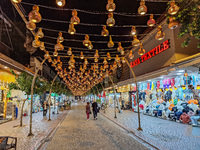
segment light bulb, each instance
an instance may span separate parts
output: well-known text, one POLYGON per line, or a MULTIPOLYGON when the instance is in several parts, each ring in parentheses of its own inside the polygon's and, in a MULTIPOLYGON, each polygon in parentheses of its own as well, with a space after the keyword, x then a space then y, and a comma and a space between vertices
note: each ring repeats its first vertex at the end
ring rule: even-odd
POLYGON ((160 26, 158 26, 158 30, 155 36, 155 39, 158 40, 163 40, 165 38, 165 34, 162 30, 162 27, 160 26))
POLYGON ((103 27, 103 29, 101 33, 102 36, 107 36, 109 33, 108 29, 107 31, 105 24, 103 27))
POLYGON ((111 58, 110 53, 107 53, 107 59, 110 60, 111 60, 111 58))
POLYGON ((41 28, 39 28, 37 34, 36 32, 36 36, 38 36, 38 38, 43 38, 44 37, 44 33, 43 33, 41 28))
POLYGON ((138 7, 138 12, 141 16, 142 15, 146 14, 147 10, 147 8, 145 4, 145 1, 143 0, 141 0, 140 5, 139 9, 138 7))
POLYGON ((140 43, 139 39, 138 41, 136 34, 135 36, 134 34, 132 44, 134 46, 138 46, 140 43))
POLYGON ((58 53, 56 49, 53 53, 53 56, 57 57, 58 55, 58 53))
POLYGON ((84 59, 83 51, 82 53, 81 51, 80 58, 80 59, 84 59))
POLYGON ((40 13, 39 12, 39 7, 36 5, 34 5, 32 9, 34 9, 29 13, 28 18, 29 16, 29 21, 31 21, 35 23, 39 23, 40 22, 42 18, 40 13))
POLYGON ((51 57, 50 59, 49 57, 48 62, 51 63, 52 61, 51 57))
POLYGON ((174 29, 178 27, 179 23, 179 21, 173 19, 173 17, 171 17, 169 18, 169 22, 168 26, 170 29, 174 29))
POLYGON ((110 48, 114 47, 114 42, 112 41, 112 37, 110 35, 110 39, 108 43, 107 44, 108 47, 110 48))
POLYGON ((69 26, 68 33, 72 35, 76 33, 76 29, 74 28, 74 24, 71 24, 70 22, 69 26))
POLYGON ((171 7, 168 9, 168 13, 171 15, 174 15, 178 13, 179 9, 179 7, 174 3, 176 2, 172 1, 170 3, 171 7))
POLYGON ((40 48, 41 50, 45 50, 44 42, 41 42, 40 48))
POLYGON ((34 22, 30 21, 26 24, 26 28, 32 31, 36 29, 36 24, 34 22))
POLYGON ((125 53, 125 51, 123 49, 121 52, 121 55, 124 55, 125 53))
POLYGON ((121 59, 117 56, 119 55, 116 55, 115 61, 118 63, 120 60, 121 59))
POLYGON ((41 42, 39 41, 37 36, 35 36, 35 40, 32 42, 32 46, 35 48, 37 48, 41 46, 41 42))
POLYGON ((133 59, 134 58, 134 54, 133 56, 132 51, 130 51, 129 56, 130 59, 133 59))
POLYGON ((113 13, 109 13, 108 16, 107 22, 106 22, 108 26, 114 26, 115 24, 115 19, 113 17, 113 13))
POLYGON ((105 57, 103 63, 103 64, 107 64, 108 63, 105 57))
POLYGON ((120 52, 124 50, 125 49, 121 46, 121 42, 119 42, 118 45, 117 51, 120 52))
POLYGON ((122 63, 125 63, 126 61, 124 57, 122 59, 122 63))
POLYGON ((59 42, 54 46, 54 49, 58 51, 63 50, 64 50, 64 46, 59 42))
POLYGON ((63 7, 65 4, 65 0, 56 0, 57 5, 61 7, 63 7))
POLYGON ((70 47, 69 47, 67 53, 67 55, 70 55, 68 56, 72 55, 72 52, 70 47))
POLYGON ((45 60, 46 59, 50 58, 49 52, 47 50, 44 56, 45 60))
POLYGON ((98 51, 97 49, 95 55, 94 53, 94 58, 99 58, 98 51))
POLYGON ((153 13, 152 15, 151 13, 150 18, 147 23, 147 24, 149 27, 153 27, 155 24, 156 23, 154 19, 153 18, 153 13))
POLYGON ((11 1, 15 3, 19 3, 23 0, 13 0, 11 1))
POLYGON ((136 34, 136 30, 135 26, 132 26, 131 34, 134 35, 136 34))
POLYGON ((107 11, 112 12, 116 9, 116 6, 114 2, 113 4, 113 0, 108 0, 108 4, 106 6, 107 11))
POLYGON ((72 12, 72 16, 70 22, 71 20, 71 23, 76 25, 80 23, 80 18, 76 15, 78 14, 76 10, 73 10, 72 12))
POLYGON ((93 49, 93 46, 91 42, 89 42, 88 49, 91 49, 89 50, 93 49))
POLYGON ((144 45, 140 44, 140 49, 138 51, 139 56, 140 55, 144 55, 145 53, 145 49, 144 51, 143 46, 144 45))
POLYGON ((85 35, 85 40, 83 41, 83 45, 87 47, 88 47, 90 43, 89 36, 87 35, 85 35))
POLYGON ((62 37, 62 32, 59 32, 58 35, 59 35, 57 39, 58 44, 59 43, 62 43, 64 40, 63 35, 62 37))
POLYGON ((87 59, 85 57, 85 61, 84 62, 86 66, 88 63, 87 59))

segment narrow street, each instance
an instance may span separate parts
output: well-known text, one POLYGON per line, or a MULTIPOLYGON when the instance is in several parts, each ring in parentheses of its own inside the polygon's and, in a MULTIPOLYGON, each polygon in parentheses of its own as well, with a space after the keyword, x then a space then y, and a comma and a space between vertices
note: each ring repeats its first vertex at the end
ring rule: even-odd
POLYGON ((62 150, 66 149, 67 150, 92 150, 96 149, 105 150, 142 150, 149 149, 136 140, 128 133, 103 116, 99 114, 98 115, 98 120, 93 120, 93 116, 90 116, 90 119, 87 123, 86 119, 85 108, 85 103, 84 105, 75 103, 63 122, 62 123, 55 134, 50 141, 48 145, 47 150, 53 150, 57 149, 62 150))

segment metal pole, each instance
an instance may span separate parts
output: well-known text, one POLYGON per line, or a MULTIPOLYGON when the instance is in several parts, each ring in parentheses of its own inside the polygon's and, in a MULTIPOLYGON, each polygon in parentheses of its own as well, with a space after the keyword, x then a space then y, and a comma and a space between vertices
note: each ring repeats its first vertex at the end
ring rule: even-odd
POLYGON ((115 89, 114 84, 110 76, 108 74, 108 76, 112 83, 114 92, 114 111, 115 115, 114 118, 117 118, 116 113, 116 93, 115 89))
POLYGON ((138 89, 137 82, 135 74, 128 61, 124 56, 124 58, 125 60, 130 69, 135 81, 136 87, 137 100, 138 114, 138 126, 139 126, 137 130, 142 131, 140 119, 139 105, 139 98, 138 89))
POLYGON ((33 96, 34 88, 35 80, 37 76, 38 72, 43 64, 46 60, 47 59, 44 59, 38 68, 39 69, 36 69, 33 80, 32 79, 31 92, 31 98, 30 113, 30 125, 29 132, 28 136, 33 136, 34 134, 32 132, 32 114, 33 100, 33 96))
POLYGON ((58 75, 58 73, 54 78, 51 85, 48 99, 49 105, 49 117, 48 121, 51 121, 50 115, 51 113, 51 93, 54 82, 58 75))

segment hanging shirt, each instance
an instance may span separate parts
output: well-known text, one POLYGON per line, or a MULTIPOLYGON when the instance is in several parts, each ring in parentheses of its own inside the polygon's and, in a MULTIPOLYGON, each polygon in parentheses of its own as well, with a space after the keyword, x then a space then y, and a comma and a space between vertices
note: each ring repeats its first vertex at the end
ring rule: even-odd
POLYGON ((183 101, 184 97, 183 93, 184 95, 183 91, 184 91, 180 86, 178 90, 179 95, 179 99, 182 99, 183 101))

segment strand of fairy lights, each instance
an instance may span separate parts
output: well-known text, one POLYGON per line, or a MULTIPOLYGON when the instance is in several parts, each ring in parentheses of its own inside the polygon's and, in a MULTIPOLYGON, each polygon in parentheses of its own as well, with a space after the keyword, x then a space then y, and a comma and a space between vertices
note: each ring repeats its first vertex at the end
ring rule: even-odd
MULTIPOLYGON (((98 11, 84 10, 80 9, 76 9, 78 12, 87 13, 87 14, 96 15, 107 15, 108 13, 109 12, 98 11)), ((131 17, 139 17, 142 16, 136 13, 119 12, 118 12, 113 12, 114 15, 124 16, 131 17)), ((38 5, 40 7, 48 9, 56 10, 61 11, 71 11, 75 9, 66 8, 59 8, 48 6, 42 5, 38 5)), ((21 4, 33 6, 38 4, 36 4, 26 2, 21 2, 21 4)), ((164 14, 154 14, 156 17, 156 15, 159 16, 164 14)), ((148 16, 151 14, 146 14, 143 16, 148 16)))

